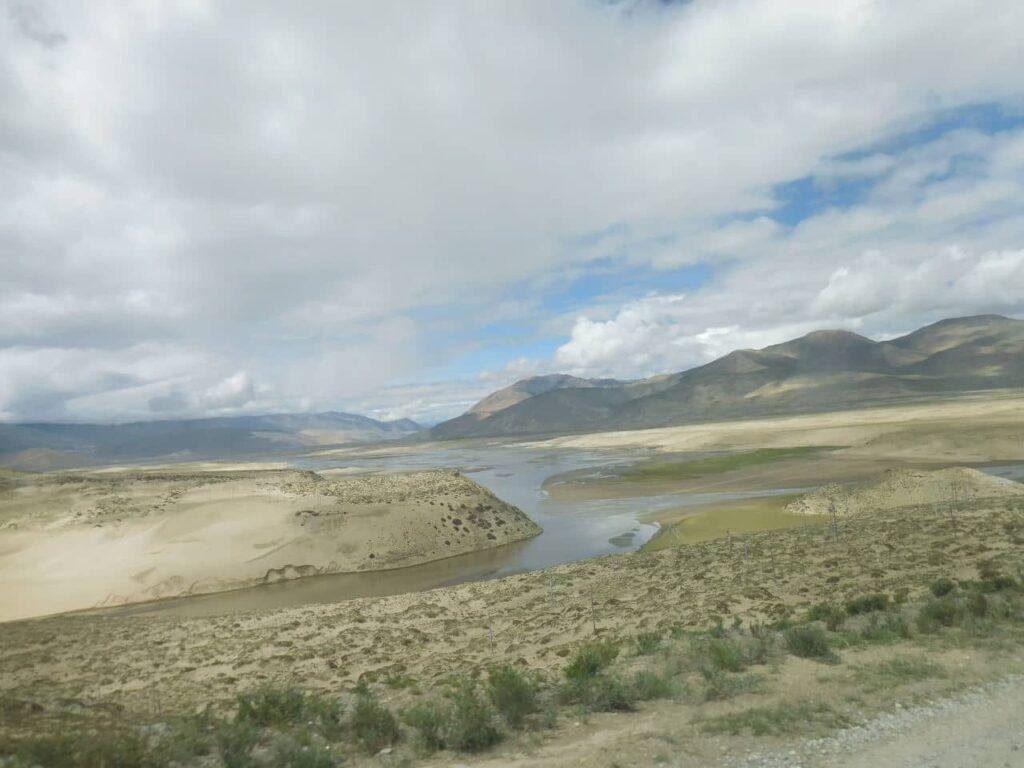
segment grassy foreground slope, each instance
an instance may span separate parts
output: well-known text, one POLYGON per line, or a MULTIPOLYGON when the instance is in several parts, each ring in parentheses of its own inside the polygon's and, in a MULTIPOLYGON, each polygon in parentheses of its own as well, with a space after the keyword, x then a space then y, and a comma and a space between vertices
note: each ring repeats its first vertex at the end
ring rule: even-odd
MULTIPOLYGON (((422 593, 243 615, 191 620, 76 615, 6 625, 0 657, 0 691, 5 737, 15 740, 52 731, 87 734, 97 727, 174 723, 207 703, 212 707, 207 735, 254 725, 246 740, 246 759, 285 740, 325 756, 327 746, 357 762, 368 750, 359 733, 384 732, 380 747, 394 743, 404 761, 432 748, 478 750, 519 731, 503 708, 525 699, 528 719, 550 751, 537 756, 552 765, 567 764, 563 744, 578 765, 581 736, 589 735, 627 755, 698 754, 669 741, 636 747, 634 728, 603 719, 577 732, 571 724, 587 711, 629 711, 642 699, 667 700, 644 714, 704 739, 756 738, 756 734, 825 730, 852 722, 892 700, 891 687, 930 680, 919 695, 940 693, 956 682, 984 679, 1017 663, 1024 512, 1019 496, 964 499, 958 502, 954 521, 929 505, 864 510, 841 520, 838 534, 826 527, 794 528, 566 565, 552 570, 422 593), (499 671, 501 694, 494 698, 488 670, 510 666, 530 678, 523 686, 499 671), (239 717, 250 706, 271 713, 263 725, 239 717), (310 723, 315 733, 297 736, 297 720, 310 723), (841 684, 853 698, 834 699, 841 684)), ((212 765, 229 764, 221 746, 209 746, 212 765)), ((330 754, 316 764, 287 760, 278 764, 334 765, 330 754)), ((529 747, 517 736, 506 750, 529 747)))

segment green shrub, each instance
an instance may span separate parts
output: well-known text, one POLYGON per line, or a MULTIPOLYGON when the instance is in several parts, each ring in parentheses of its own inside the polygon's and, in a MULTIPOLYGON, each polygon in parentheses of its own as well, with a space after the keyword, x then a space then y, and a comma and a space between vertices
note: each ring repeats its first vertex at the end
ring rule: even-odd
POLYGON ((613 643, 606 641, 589 643, 580 648, 568 666, 564 670, 565 676, 569 679, 584 679, 594 677, 611 664, 618 655, 618 647, 613 643))
POLYGON ((655 632, 644 632, 637 635, 635 641, 637 655, 649 655, 655 653, 661 645, 662 639, 661 633, 655 632))
POLYGON ((941 626, 949 627, 961 625, 965 615, 964 605, 952 594, 948 594, 942 597, 930 599, 920 608, 916 621, 919 629, 924 632, 931 632, 941 626))
POLYGON ((1024 601, 1016 595, 993 595, 988 600, 987 612, 989 616, 996 620, 1017 622, 1024 618, 1024 601))
POLYGON ((559 690, 559 698, 562 703, 578 705, 591 712, 633 711, 638 697, 637 691, 618 677, 613 675, 600 674, 590 678, 569 678, 559 690))
POLYGON ((768 626, 769 629, 775 631, 783 631, 795 625, 797 623, 787 616, 772 621, 768 626))
POLYGON ((480 697, 471 683, 467 682, 457 687, 451 696, 452 707, 445 740, 446 746, 451 749, 468 752, 478 752, 500 742, 503 736, 495 724, 494 712, 487 702, 480 697))
POLYGON ((285 739, 279 742, 274 752, 274 760, 273 765, 283 768, 335 768, 341 760, 335 757, 326 746, 315 743, 308 739, 299 740, 285 739))
POLYGON ((986 616, 989 610, 989 601, 985 594, 979 592, 969 593, 966 599, 966 608, 970 615, 974 617, 979 618, 986 616))
POLYGON ((745 647, 746 658, 749 664, 754 665, 758 665, 767 664, 772 653, 774 644, 771 636, 766 635, 752 639, 745 647))
POLYGON ((276 727, 301 723, 307 721, 308 711, 306 694, 295 688, 275 688, 268 685, 237 696, 237 720, 263 727, 276 727))
POLYGON ((880 618, 880 614, 875 613, 869 616, 866 625, 861 628, 857 634, 857 640, 868 643, 890 643, 909 638, 911 634, 909 625, 902 615, 893 613, 884 614, 884 618, 880 618))
POLYGON ((445 748, 468 752, 481 751, 501 741, 503 735, 495 724, 495 712, 477 693, 471 682, 463 680, 451 694, 449 702, 429 701, 417 702, 402 712, 402 720, 416 731, 421 744, 425 749, 432 751, 445 748))
POLYGON ((846 610, 849 615, 855 615, 868 613, 887 609, 889 605, 889 595, 882 593, 873 593, 854 598, 846 603, 846 610))
POLYGON ((762 678, 754 675, 734 674, 729 674, 709 666, 703 666, 700 671, 706 682, 706 686, 703 692, 703 700, 708 701, 719 701, 729 699, 738 695, 756 690, 761 682, 762 678))
MULTIPOLYGON (((169 763, 165 756, 150 747, 145 739, 135 731, 112 730, 95 733, 90 732, 62 733, 25 739, 8 747, 4 744, 0 751, 0 755, 10 751, 17 761, 13 765, 40 766, 47 768, 118 768, 122 766, 134 768, 162 768, 169 763)), ((1 756, 0 764, 5 764, 1 756)))
POLYGON ((846 615, 840 607, 831 603, 820 603, 813 605, 807 610, 807 622, 823 622, 830 632, 834 632, 844 625, 843 623, 846 619, 846 615))
POLYGON ((1016 590, 1019 586, 1017 580, 1010 576, 999 574, 994 574, 980 582, 984 586, 983 591, 990 592, 998 592, 1008 590, 1016 590))
POLYGON ((781 704, 770 706, 755 707, 739 712, 725 714, 710 718, 702 723, 702 730, 714 733, 727 733, 737 735, 748 732, 756 736, 769 735, 788 735, 831 728, 847 724, 847 719, 826 704, 820 703, 801 702, 794 704, 781 704))
POLYGON ((796 656, 806 658, 829 659, 834 658, 834 654, 830 647, 827 635, 817 626, 794 626, 783 633, 788 651, 796 656))
POLYGON ((947 578, 940 578, 930 584, 930 590, 935 597, 942 597, 953 591, 956 587, 956 583, 947 578))
POLYGON ((725 671, 738 672, 746 668, 747 662, 744 650, 737 642, 727 639, 717 639, 713 638, 708 641, 705 650, 708 660, 714 668, 725 671))
POLYGON ((356 741, 370 754, 375 754, 385 747, 395 744, 400 738, 398 723, 391 711, 371 697, 366 695, 358 697, 351 714, 349 724, 356 741))
POLYGON ((538 711, 538 690, 535 682, 520 670, 511 666, 504 666, 490 670, 487 686, 487 692, 491 703, 502 716, 508 725, 513 728, 520 728, 526 716, 538 711))
POLYGON ((639 671, 635 673, 632 687, 638 700, 643 701, 656 699, 671 698, 674 689, 671 681, 667 678, 652 671, 639 671))
POLYGON ((447 725, 451 716, 451 706, 446 703, 432 700, 415 702, 402 712, 402 720, 416 732, 423 747, 430 752, 445 748, 447 725))
POLYGON ((221 722, 215 729, 216 750, 226 768, 248 768, 256 764, 251 752, 260 740, 259 730, 251 723, 237 718, 233 721, 221 722))
POLYGON ((858 668, 855 672, 855 679, 870 691, 875 691, 894 687, 921 680, 946 676, 946 671, 941 665, 921 657, 899 656, 871 665, 858 668))
POLYGON ((891 614, 886 616, 884 624, 885 628, 897 635, 901 639, 910 639, 912 634, 909 623, 903 615, 899 614, 891 614))

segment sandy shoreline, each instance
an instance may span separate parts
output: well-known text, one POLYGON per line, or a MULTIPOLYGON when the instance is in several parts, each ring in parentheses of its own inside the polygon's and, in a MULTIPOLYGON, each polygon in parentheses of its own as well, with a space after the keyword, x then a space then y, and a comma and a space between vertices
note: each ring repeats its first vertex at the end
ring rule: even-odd
POLYGON ((524 514, 457 472, 442 471, 327 479, 307 471, 185 471, 175 468, 162 472, 69 473, 9 476, 0 496, 0 620, 239 588, 316 575, 399 568, 496 547, 536 535, 540 531, 524 514))

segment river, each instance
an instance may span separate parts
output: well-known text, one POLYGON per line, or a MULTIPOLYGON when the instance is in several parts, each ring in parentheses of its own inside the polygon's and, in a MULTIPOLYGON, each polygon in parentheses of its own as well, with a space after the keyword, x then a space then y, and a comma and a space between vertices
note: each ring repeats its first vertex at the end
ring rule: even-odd
POLYGON ((642 451, 579 451, 510 446, 461 447, 457 446, 348 458, 305 457, 291 462, 295 467, 314 470, 397 471, 443 468, 458 469, 494 492, 498 497, 524 510, 544 531, 531 540, 412 567, 381 571, 313 577, 246 589, 132 605, 110 610, 123 614, 205 616, 402 593, 538 569, 611 553, 635 551, 655 533, 658 526, 640 521, 643 514, 661 509, 763 495, 769 492, 702 494, 676 494, 607 500, 560 502, 549 497, 542 487, 544 480, 554 475, 633 463, 650 454, 642 451))

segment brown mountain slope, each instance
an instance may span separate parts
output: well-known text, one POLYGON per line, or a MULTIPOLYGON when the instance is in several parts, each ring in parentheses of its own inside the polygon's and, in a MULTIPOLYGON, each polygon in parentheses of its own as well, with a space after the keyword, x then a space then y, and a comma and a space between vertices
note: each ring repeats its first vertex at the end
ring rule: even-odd
MULTIPOLYGON (((656 427, 705 420, 813 410, 913 397, 1024 387, 1024 321, 991 315, 944 320, 897 339, 879 342, 842 330, 817 331, 800 338, 758 350, 738 350, 698 368, 650 380, 548 389, 494 411, 494 400, 485 415, 479 413, 440 424, 432 430, 432 437, 484 436, 656 427)), ((519 394, 529 392, 528 381, 516 384, 519 394)))

